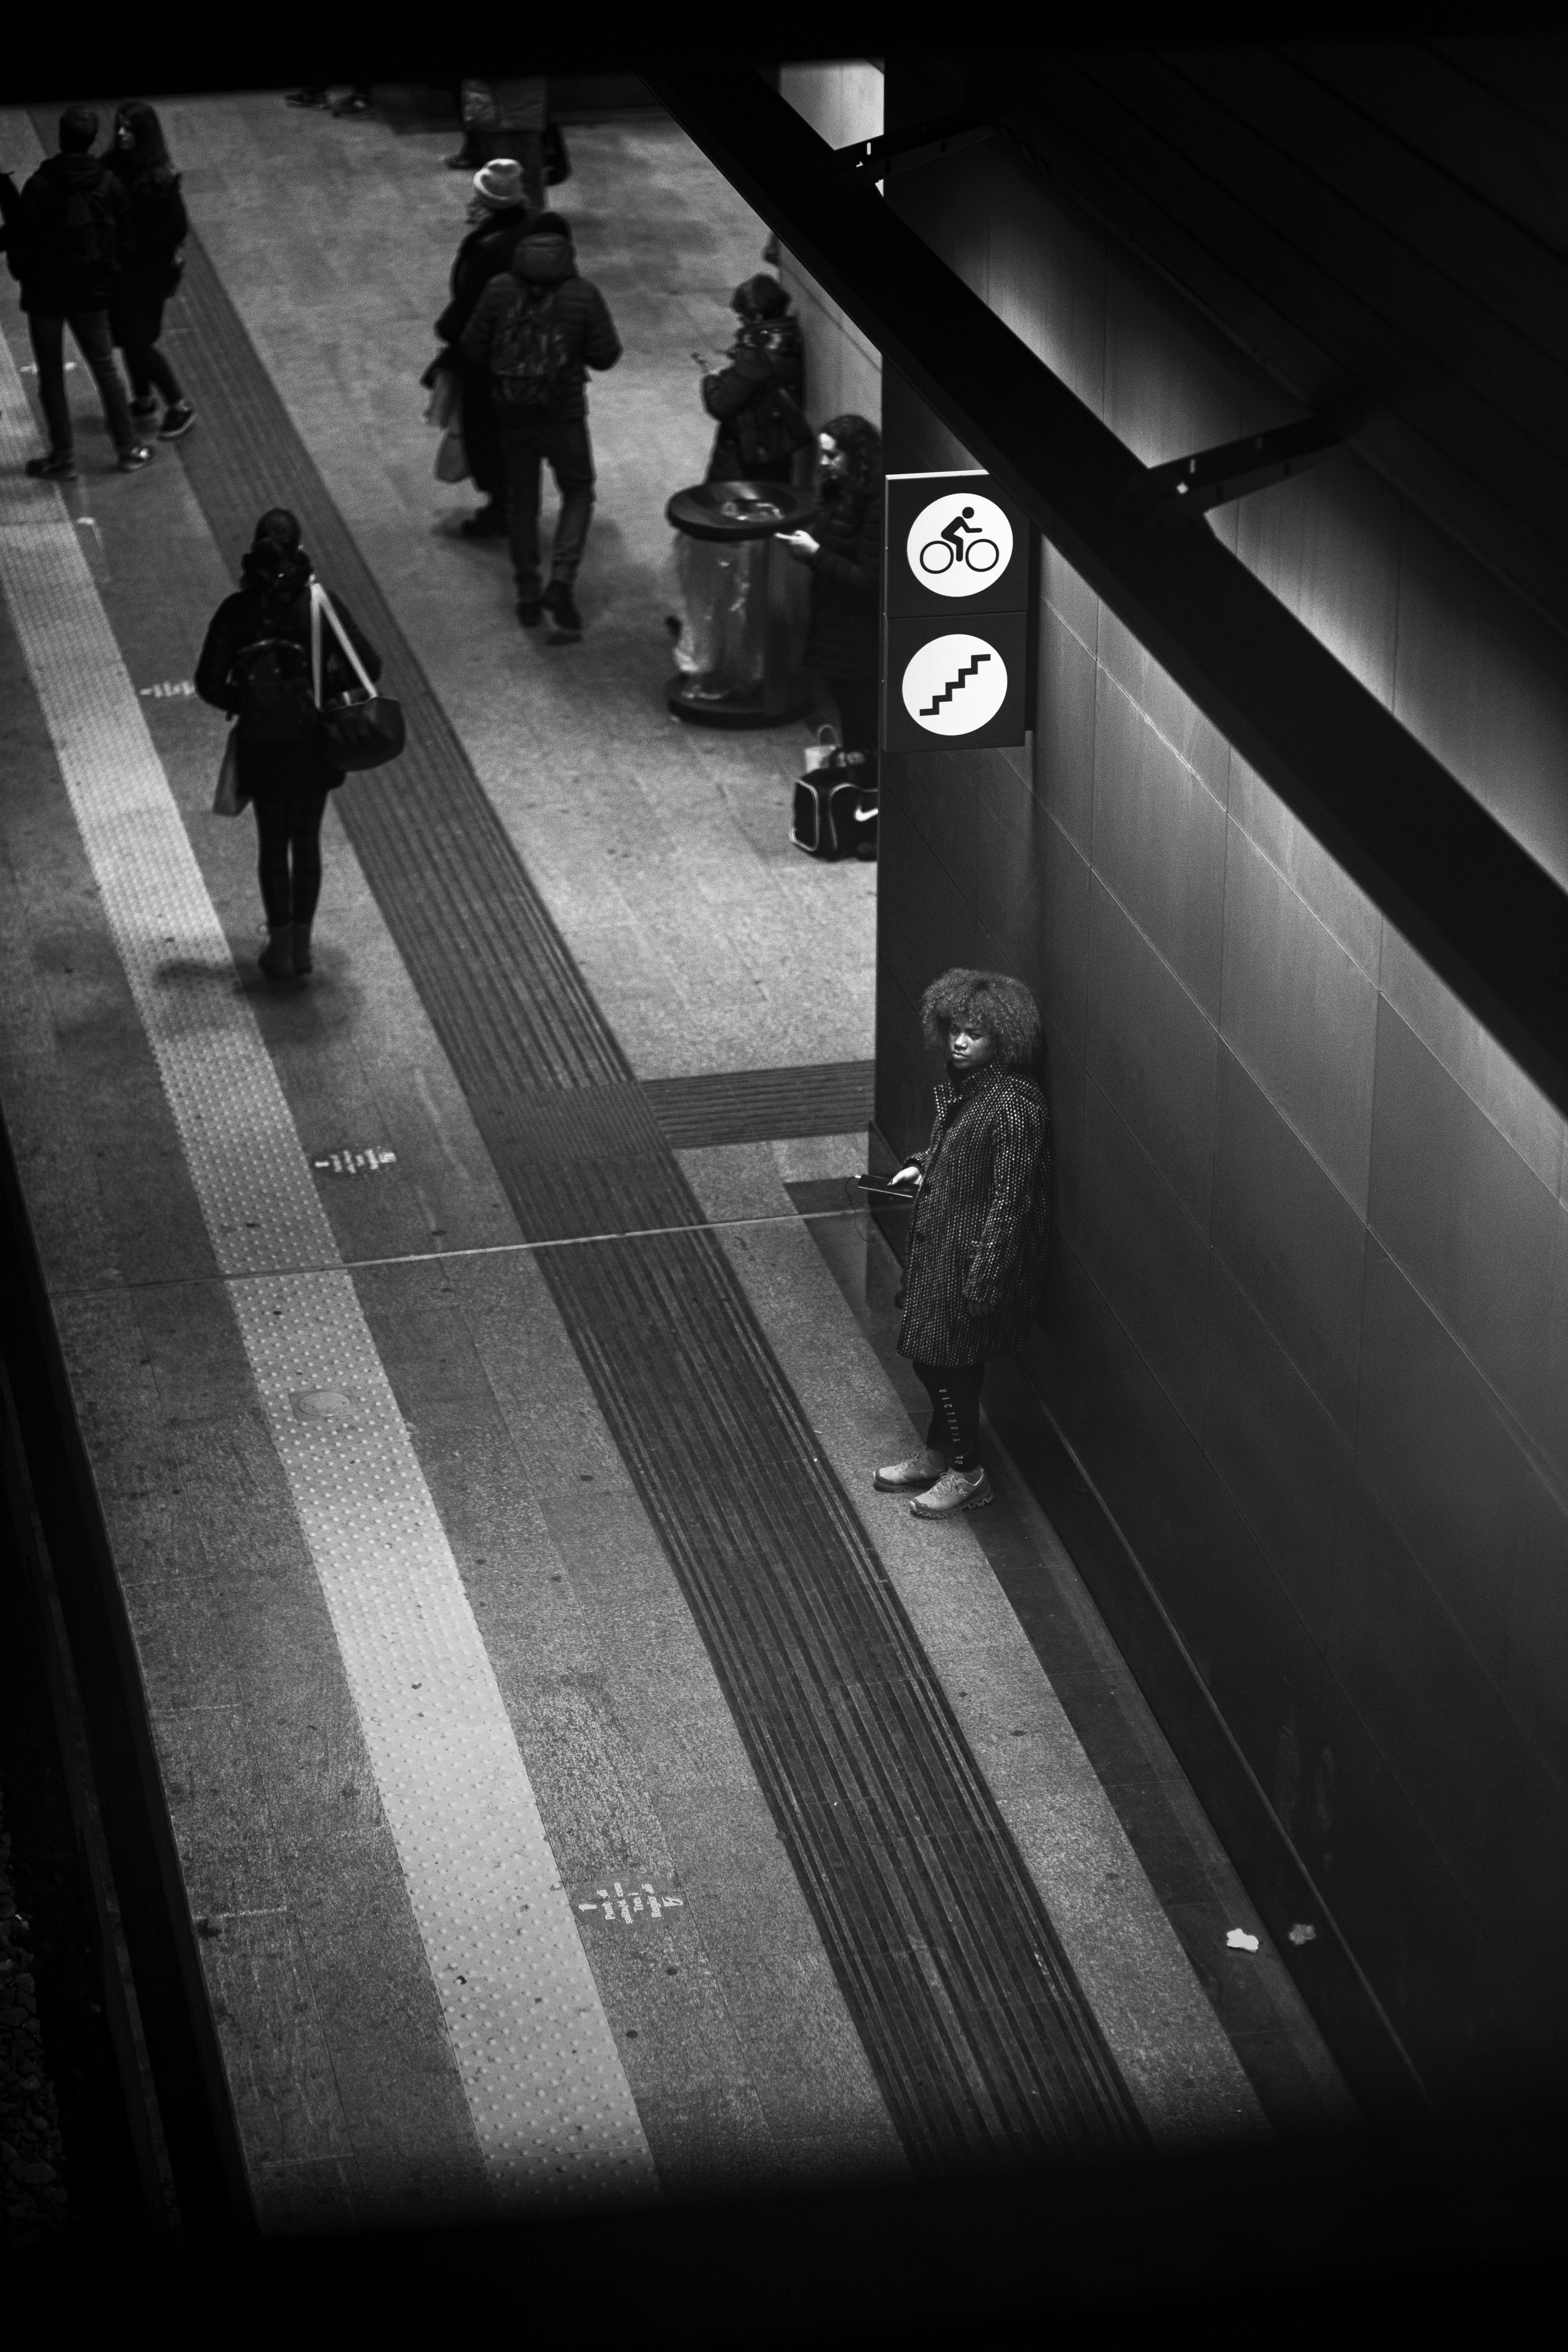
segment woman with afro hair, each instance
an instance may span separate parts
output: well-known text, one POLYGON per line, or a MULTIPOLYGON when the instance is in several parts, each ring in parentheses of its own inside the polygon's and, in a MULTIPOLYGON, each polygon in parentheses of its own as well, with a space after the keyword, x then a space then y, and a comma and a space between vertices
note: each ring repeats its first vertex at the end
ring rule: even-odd
POLYGON ((879 1491, 910 1494, 914 1516, 934 1519, 991 1503, 994 1492, 979 1454, 979 1406, 985 1361, 1019 1346, 1031 1323, 1045 1279, 1049 1234, 1049 1117, 1038 1077, 1042 1029, 1035 999, 1022 982, 999 973, 958 968, 946 971, 925 990, 921 1010, 927 1043, 946 1049, 947 1076, 937 1090, 932 1139, 891 1181, 913 1192, 898 1351, 911 1360, 933 1408, 924 1444, 910 1459, 878 1469, 873 1483, 879 1491))

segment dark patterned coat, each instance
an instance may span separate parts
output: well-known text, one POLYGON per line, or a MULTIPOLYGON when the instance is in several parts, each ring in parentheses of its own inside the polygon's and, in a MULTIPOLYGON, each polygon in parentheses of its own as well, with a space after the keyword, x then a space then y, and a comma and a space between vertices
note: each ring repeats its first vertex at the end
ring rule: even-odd
POLYGON ((1044 1282, 1049 1237, 1049 1116, 1040 1087, 1028 1076, 993 1063, 936 1088, 937 1116, 930 1146, 910 1157, 924 1175, 910 1221, 899 1353, 932 1365, 975 1363, 1016 1349, 1029 1328, 1044 1282))

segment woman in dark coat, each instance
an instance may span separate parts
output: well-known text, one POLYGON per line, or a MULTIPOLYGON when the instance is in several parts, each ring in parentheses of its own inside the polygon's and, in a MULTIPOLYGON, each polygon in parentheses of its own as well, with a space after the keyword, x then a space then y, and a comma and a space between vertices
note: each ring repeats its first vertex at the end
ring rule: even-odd
POLYGON ((464 536, 476 539, 507 537, 509 526, 506 478, 488 366, 472 366, 461 357, 460 341, 483 290, 492 278, 510 268, 515 247, 531 217, 521 164, 505 156, 487 163, 475 175, 467 216, 470 226, 456 254, 450 278, 448 304, 434 325, 441 349, 426 380, 438 368, 456 372, 462 383, 462 440, 472 478, 489 502, 458 526, 464 536))
POLYGON ((188 220, 180 190, 180 174, 173 169, 159 118, 151 104, 129 100, 118 108, 107 165, 122 184, 128 202, 128 233, 109 305, 113 341, 122 350, 132 386, 131 416, 143 423, 156 415, 161 397, 164 410, 158 437, 165 441, 181 437, 195 423, 195 411, 159 346, 165 302, 180 284, 188 220))
POLYGON ((883 455, 880 436, 867 419, 847 414, 830 420, 818 436, 819 509, 810 528, 779 535, 793 554, 811 569, 811 622, 804 665, 826 677, 838 707, 844 749, 876 754, 879 739, 879 606, 882 536, 883 455))
POLYGON ((792 478, 795 454, 812 438, 800 404, 804 381, 804 344, 798 321, 789 314, 789 296, 775 278, 761 272, 737 287, 731 301, 742 322, 725 369, 703 376, 700 389, 704 407, 719 423, 706 479, 789 483, 792 478))
POLYGON ((910 1493, 916 1517, 941 1517, 991 1503, 994 1492, 979 1455, 979 1404, 985 1360, 1017 1348, 1030 1327, 1045 1279, 1049 1234, 1049 1118, 1036 1075, 1042 1041, 1035 998, 1021 982, 997 973, 955 968, 928 987, 921 1007, 927 1042, 946 1048, 949 1074, 937 1091, 932 1140, 891 1180, 914 1193, 897 1349, 911 1360, 933 1406, 925 1444, 915 1456, 877 1471, 873 1485, 881 1491, 910 1493))
MULTIPOLYGON (((321 879, 320 836, 328 793, 345 780, 321 745, 311 670, 310 562, 300 544, 300 525, 289 510, 272 509, 259 520, 252 546, 241 562, 241 588, 220 605, 209 627, 195 673, 195 689, 204 699, 236 718, 239 789, 254 805, 258 838, 258 876, 268 933, 260 968, 272 979, 304 978, 312 969, 311 930, 321 879)), ((357 687, 358 681, 329 627, 322 626, 321 693, 326 701, 357 687)), ((382 660, 335 594, 331 604, 369 677, 379 677, 382 660)))

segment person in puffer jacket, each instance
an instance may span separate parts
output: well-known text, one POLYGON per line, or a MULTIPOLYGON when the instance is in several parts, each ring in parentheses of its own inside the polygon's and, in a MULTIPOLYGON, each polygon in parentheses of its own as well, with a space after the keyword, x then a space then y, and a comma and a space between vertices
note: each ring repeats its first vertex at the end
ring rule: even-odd
POLYGON ((468 229, 455 256, 450 279, 450 299, 434 327, 442 348, 425 380, 428 384, 438 369, 456 373, 462 383, 462 436, 472 478, 489 503, 458 525, 468 539, 503 538, 509 530, 506 480, 488 365, 470 366, 461 358, 460 341, 486 285, 510 268, 516 244, 530 218, 521 167, 514 159, 502 157, 487 163, 474 176, 468 211, 468 229))
POLYGON ((110 292, 109 309, 113 341, 122 350, 132 386, 131 416, 140 424, 163 412, 158 438, 168 441, 182 437, 195 423, 195 410, 159 345, 165 303, 180 284, 188 222, 181 192, 181 175, 174 169, 158 114, 146 101, 127 100, 118 108, 107 165, 124 189, 130 229, 129 247, 110 292))
POLYGON ((12 206, 6 232, 8 262, 20 285, 21 308, 26 313, 49 445, 47 453, 26 461, 26 472, 38 479, 75 479, 74 425, 64 382, 64 330, 68 325, 94 378, 121 472, 137 471, 153 454, 139 439, 113 354, 108 308, 119 274, 132 248, 132 233, 126 196, 119 181, 92 152, 100 124, 91 107, 69 106, 58 119, 59 151, 31 175, 12 206))
POLYGON ((514 249, 510 269, 487 283, 460 340, 459 350, 469 366, 489 366, 506 470, 510 543, 520 623, 533 628, 548 611, 554 624, 552 642, 574 642, 584 625, 573 592, 591 522, 595 478, 586 418, 586 370, 605 371, 617 362, 623 349, 602 293, 578 275, 570 226, 560 215, 547 211, 534 218, 514 249), (542 584, 539 521, 542 464, 550 463, 562 500, 551 556, 551 579, 542 584))
POLYGON ((789 296, 776 278, 760 272, 737 288, 731 300, 741 324, 725 369, 704 375, 700 390, 705 408, 719 423, 706 479, 790 483, 795 452, 812 438, 801 407, 804 376, 804 345, 799 323, 789 312, 789 296))

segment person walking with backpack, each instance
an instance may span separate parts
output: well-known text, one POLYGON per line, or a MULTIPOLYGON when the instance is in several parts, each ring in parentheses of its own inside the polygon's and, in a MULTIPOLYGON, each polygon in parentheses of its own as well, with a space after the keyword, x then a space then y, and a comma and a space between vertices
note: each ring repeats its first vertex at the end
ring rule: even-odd
POLYGON ((126 192, 130 243, 110 294, 110 319, 114 342, 122 350, 132 386, 130 414, 134 420, 150 421, 163 404, 160 440, 175 440, 190 430, 195 415, 159 344, 165 302, 177 288, 183 272, 183 247, 188 228, 187 215, 158 115, 149 103, 129 100, 118 108, 107 164, 126 192))
POLYGON ((617 362, 623 349, 602 293, 577 274, 570 226, 556 213, 538 215, 515 247, 510 270, 487 284, 459 342, 462 356, 472 366, 489 368, 507 476, 510 544, 520 623, 535 627, 548 610, 553 623, 552 643, 574 642, 582 635, 583 622, 573 593, 593 513, 595 478, 586 417, 585 371, 606 371, 617 362), (542 465, 548 460, 562 499, 547 583, 542 583, 539 525, 542 465))
POLYGON ((789 312, 789 297, 776 278, 761 272, 736 288, 731 302, 742 323, 725 369, 703 375, 700 390, 704 406, 719 425, 705 479, 787 483, 792 480, 795 453, 813 438, 801 406, 804 377, 804 344, 799 323, 789 312))
POLYGON ((91 152, 99 133, 99 117, 91 108, 72 105, 58 118, 59 152, 38 167, 24 186, 6 236, 10 267, 20 283, 21 307, 27 316, 49 446, 46 454, 26 463, 28 474, 45 479, 75 479, 74 430, 64 380, 64 331, 68 323, 97 386, 121 472, 140 471, 153 453, 139 441, 113 352, 108 307, 119 270, 129 251, 132 233, 127 199, 121 184, 91 152))
MULTIPOLYGON (((311 660, 311 568, 296 516, 279 508, 259 518, 251 548, 241 561, 241 587, 217 608, 206 635, 194 681, 201 698, 236 719, 239 792, 254 805, 258 842, 258 876, 268 936, 258 963, 270 979, 303 978, 312 970, 311 932, 322 877, 320 838, 328 793, 345 780, 321 744, 311 660)), ((321 693, 329 701, 358 683, 329 631, 323 631, 321 693)), ((371 678, 380 677, 382 660, 336 595, 332 608, 371 678)))

